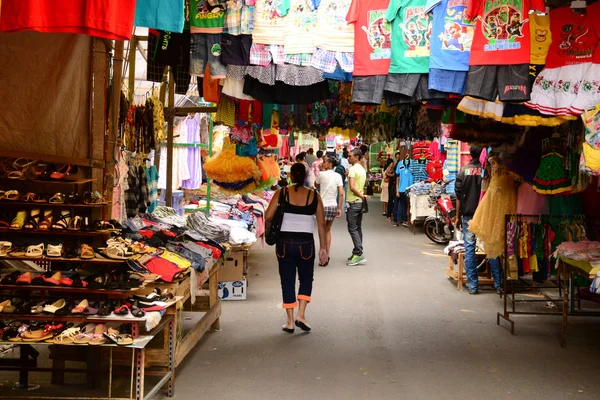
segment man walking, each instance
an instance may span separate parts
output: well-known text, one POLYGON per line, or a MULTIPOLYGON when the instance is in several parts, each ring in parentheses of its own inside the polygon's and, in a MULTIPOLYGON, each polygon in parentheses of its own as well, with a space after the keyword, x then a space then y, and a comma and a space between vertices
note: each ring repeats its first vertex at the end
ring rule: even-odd
MULTIPOLYGON (((479 160, 482 149, 471 145, 470 150, 471 160, 469 164, 461 168, 457 176, 455 184, 455 191, 457 198, 457 226, 459 226, 462 218, 462 230, 464 239, 465 253, 465 269, 467 277, 467 283, 470 294, 479 294, 479 287, 476 254, 476 236, 468 230, 470 221, 471 221, 479 203, 481 191, 482 175, 482 166, 479 160)), ((498 293, 501 293, 502 281, 498 259, 490 259, 489 263, 494 280, 494 285, 498 293)))
POLYGON ((348 204, 348 208, 346 216, 349 232, 354 245, 352 256, 348 258, 347 265, 352 266, 366 264, 367 261, 363 254, 363 238, 362 227, 363 205, 363 199, 368 200, 370 197, 364 194, 364 188, 366 180, 366 172, 360 162, 363 153, 358 149, 354 149, 349 154, 348 160, 351 166, 348 172, 349 184, 349 188, 347 198, 348 204))

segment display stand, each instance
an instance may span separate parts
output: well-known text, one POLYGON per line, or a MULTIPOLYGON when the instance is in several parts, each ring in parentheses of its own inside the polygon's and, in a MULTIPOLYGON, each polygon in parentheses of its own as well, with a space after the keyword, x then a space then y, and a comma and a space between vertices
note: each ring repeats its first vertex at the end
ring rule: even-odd
MULTIPOLYGON (((559 261, 556 279, 552 278, 542 284, 538 283, 527 277, 518 277, 518 279, 511 279, 508 269, 504 263, 504 307, 503 312, 497 312, 497 325, 500 325, 501 319, 509 322, 511 334, 515 335, 515 322, 510 315, 558 316, 562 316, 560 343, 562 347, 566 347, 567 322, 569 316, 600 317, 600 311, 587 311, 575 310, 575 302, 580 302, 582 298, 576 299, 578 294, 573 290, 574 282, 574 276, 578 271, 583 271, 582 267, 585 263, 562 259, 559 261), (540 310, 533 306, 548 302, 562 304, 554 311, 540 310), (547 290, 558 290, 558 296, 551 295, 547 290), (527 298, 517 298, 516 294, 527 293, 527 298), (531 292, 538 292, 537 294, 531 292)), ((514 214, 505 216, 505 227, 512 218, 527 218, 559 221, 573 219, 581 219, 583 216, 555 215, 535 215, 514 214)), ((589 223, 593 220, 598 223, 599 218, 585 217, 585 222, 589 223)), ((505 261, 508 256, 505 251, 505 261)))
MULTIPOLYGON (((464 266, 465 260, 465 253, 459 253, 456 268, 452 257, 449 257, 449 265, 446 270, 446 274, 448 275, 450 279, 455 280, 457 285, 457 290, 463 291, 463 285, 468 282, 468 280, 465 274, 465 270, 464 266)), ((486 271, 484 276, 479 276, 478 279, 479 285, 493 285, 494 281, 491 275, 491 272, 489 268, 489 265, 486 261, 486 271)), ((476 257, 485 258, 486 254, 483 252, 476 252, 476 257)))

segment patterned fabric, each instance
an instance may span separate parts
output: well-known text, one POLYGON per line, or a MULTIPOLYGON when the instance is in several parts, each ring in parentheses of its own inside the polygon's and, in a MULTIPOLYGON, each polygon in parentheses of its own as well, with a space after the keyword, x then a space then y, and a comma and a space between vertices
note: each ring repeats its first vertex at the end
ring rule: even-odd
POLYGON ((311 59, 311 66, 328 73, 334 73, 338 62, 341 67, 344 72, 353 72, 354 68, 354 53, 333 52, 317 48, 314 52, 311 59))
POLYGON ((303 67, 289 64, 287 65, 278 65, 276 68, 276 80, 294 86, 309 86, 324 81, 321 70, 311 67, 303 67))
POLYGON ((215 122, 221 122, 227 126, 232 127, 235 125, 235 102, 227 96, 222 96, 221 100, 217 107, 217 112, 215 118, 215 122))
POLYGON ((600 149, 600 106, 596 105, 594 109, 584 113, 582 117, 585 128, 585 140, 589 145, 595 149, 600 149))
POLYGON ((428 177, 426 170, 426 164, 413 161, 410 164, 409 169, 410 171, 413 175, 414 182, 420 182, 425 180, 429 178, 428 177))
POLYGON ((325 220, 328 221, 334 221, 337 215, 337 206, 327 206, 329 207, 324 207, 325 220))
POLYGON ((148 192, 148 208, 147 212, 151 214, 158 205, 158 172, 155 166, 153 164, 151 167, 146 169, 145 173, 146 173, 148 192))
POLYGON ((225 19, 224 22, 223 33, 227 33, 233 35, 239 35, 241 32, 241 12, 243 5, 243 0, 227 0, 226 5, 225 19))
POLYGON ((572 189, 571 181, 568 177, 568 173, 565 163, 565 154, 567 151, 565 147, 565 141, 560 138, 551 138, 543 139, 542 144, 543 148, 542 159, 534 180, 534 190, 539 193, 548 195, 553 194, 557 194, 566 192, 572 189))
POLYGON ((310 66, 311 64, 311 60, 313 55, 308 53, 303 53, 299 54, 287 54, 285 57, 285 63, 300 66, 310 66))
POLYGON ((241 13, 241 21, 240 34, 252 34, 254 30, 256 9, 254 5, 255 2, 252 0, 246 0, 246 5, 242 8, 241 13))
POLYGON ((285 60, 284 51, 283 46, 279 45, 271 45, 257 44, 253 43, 251 48, 250 55, 250 64, 254 65, 267 66, 272 62, 274 64, 284 64, 285 60))

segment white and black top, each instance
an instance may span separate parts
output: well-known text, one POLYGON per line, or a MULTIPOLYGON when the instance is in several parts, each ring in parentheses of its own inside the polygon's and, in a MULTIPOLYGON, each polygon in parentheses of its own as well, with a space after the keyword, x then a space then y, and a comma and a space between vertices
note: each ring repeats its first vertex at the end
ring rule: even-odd
POLYGON ((282 237, 304 239, 312 239, 313 237, 315 218, 318 202, 318 194, 312 190, 309 191, 306 199, 306 204, 303 206, 292 205, 289 201, 289 193, 284 189, 284 195, 286 201, 281 229, 280 231, 282 237), (311 193, 313 198, 312 202, 309 204, 311 193))

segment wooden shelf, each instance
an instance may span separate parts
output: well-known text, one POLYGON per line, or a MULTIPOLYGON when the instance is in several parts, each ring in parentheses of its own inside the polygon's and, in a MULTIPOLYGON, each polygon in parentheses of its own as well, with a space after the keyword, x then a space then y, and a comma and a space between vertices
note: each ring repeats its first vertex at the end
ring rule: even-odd
POLYGON ((36 258, 34 257, 21 256, 19 257, 12 257, 9 256, 5 257, 0 257, 0 261, 3 260, 24 260, 33 261, 56 262, 69 262, 74 263, 97 264, 121 264, 128 260, 117 260, 99 257, 91 259, 83 259, 78 257, 74 258, 56 257, 49 257, 45 256, 36 258))
POLYGON ((131 297, 139 291, 145 288, 145 286, 141 286, 138 288, 126 290, 91 289, 87 288, 80 288, 64 286, 20 285, 12 285, 0 284, 0 291, 41 291, 61 293, 86 294, 93 295, 116 296, 121 296, 118 298, 131 297))
POLYGON ((14 230, 8 229, 0 229, 0 235, 7 233, 13 234, 42 235, 48 235, 55 236, 53 235, 68 236, 84 236, 88 237, 105 236, 110 234, 110 232, 96 232, 94 231, 90 232, 78 230, 32 230, 18 229, 14 230))
POLYGON ((97 180, 93 178, 80 179, 76 181, 56 180, 36 180, 20 179, 0 178, 0 181, 9 182, 28 182, 41 184, 74 185, 79 185, 89 183, 97 180))
POLYGON ((46 321, 71 322, 119 322, 123 323, 128 322, 132 323, 137 322, 145 322, 145 316, 140 318, 132 317, 123 317, 112 315, 104 317, 98 316, 85 316, 81 315, 77 316, 70 315, 58 315, 46 313, 34 314, 18 314, 0 313, 0 320, 46 321))
POLYGON ((101 208, 105 206, 109 205, 109 203, 96 204, 68 204, 64 203, 30 202, 12 201, 8 200, 4 200, 0 202, 0 207, 7 206, 16 206, 32 208, 86 208, 84 209, 93 208, 101 208))

